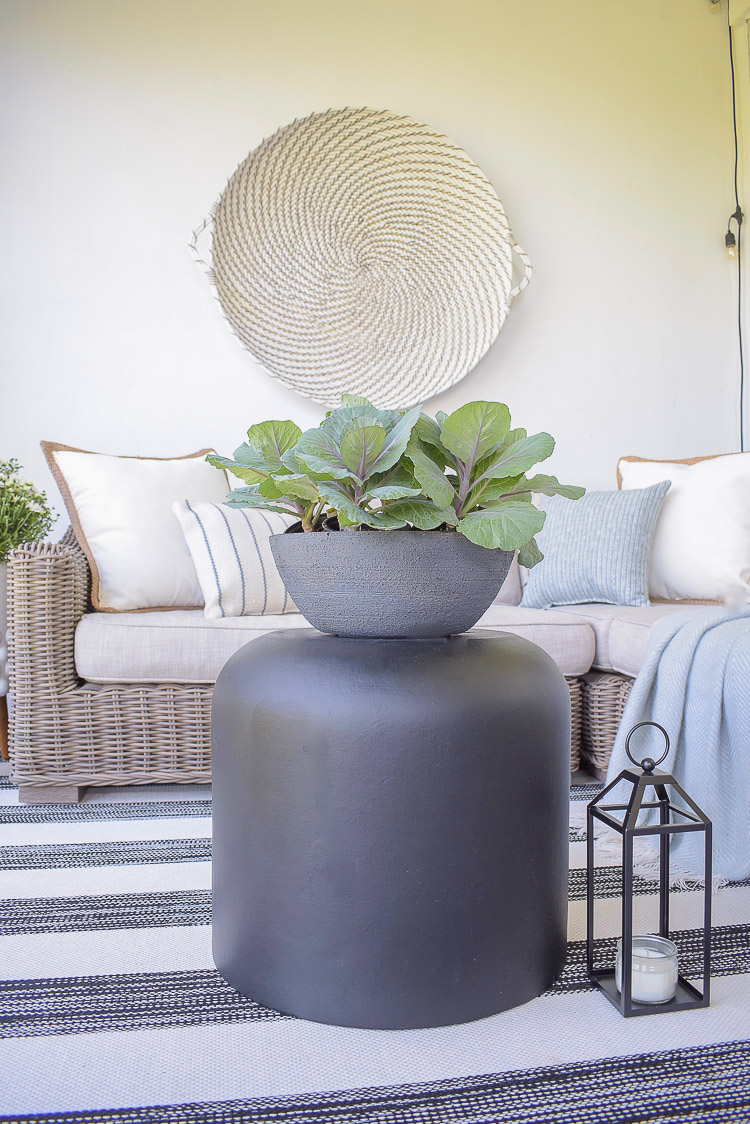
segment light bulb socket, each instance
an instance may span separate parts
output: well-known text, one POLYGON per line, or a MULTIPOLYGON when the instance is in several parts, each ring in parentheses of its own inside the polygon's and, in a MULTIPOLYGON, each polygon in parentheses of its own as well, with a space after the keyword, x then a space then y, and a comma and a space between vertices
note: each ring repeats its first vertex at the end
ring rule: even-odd
POLYGON ((725 247, 727 256, 734 259, 738 257, 739 253, 738 241, 744 216, 739 204, 738 204, 734 213, 729 217, 725 239, 725 247), (737 228, 737 236, 732 229, 732 224, 733 220, 736 224, 737 228))

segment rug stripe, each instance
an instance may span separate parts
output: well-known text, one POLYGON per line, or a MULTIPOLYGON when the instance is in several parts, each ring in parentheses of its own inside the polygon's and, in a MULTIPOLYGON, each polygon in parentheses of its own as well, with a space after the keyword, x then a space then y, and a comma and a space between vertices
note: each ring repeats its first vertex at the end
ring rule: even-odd
POLYGON ((573 802, 588 802, 600 793, 604 785, 599 782, 593 782, 585 784, 570 786, 570 800, 573 802))
MULTIPOLYGON (((711 976, 740 975, 750 972, 750 923, 714 927, 711 931, 711 976)), ((561 975, 549 991, 550 995, 571 991, 591 990, 594 985, 589 983, 586 971, 586 940, 568 942, 566 964, 561 975)), ((679 946, 679 971, 689 978, 697 978, 702 975, 703 937, 702 928, 672 931, 669 936, 679 946)), ((615 960, 617 937, 597 938, 594 943, 594 962, 596 968, 611 966, 615 960)))
POLYGON ((90 895, 7 899, 0 901, 0 934, 9 935, 32 933, 141 928, 174 926, 208 925, 211 921, 210 890, 179 890, 165 892, 105 895, 90 895))
MULTIPOLYGON (((20 844, 16 846, 6 846, 0 853, 0 870, 20 870, 143 864, 166 862, 186 862, 211 860, 211 838, 190 838, 186 839, 142 840, 121 840, 79 843, 20 844)), ((619 896, 619 885, 610 877, 601 896, 619 896)), ((575 829, 570 829, 569 840, 572 844, 580 841, 575 829)), ((637 892, 643 893, 650 892, 645 881, 640 879, 643 886, 637 892)), ((616 871, 615 867, 598 869, 616 871)))
POLYGON ((425 1083, 283 1097, 100 1110, 5 1117, 6 1124, 249 1124, 453 1124, 483 1121, 495 1124, 602 1124, 656 1124, 667 1120, 672 1124, 747 1124, 750 1107, 750 1042, 740 1041, 713 1045, 425 1083))
MULTIPOLYGON (((143 819, 211 815, 212 803, 210 798, 197 797, 184 799, 85 802, 81 804, 65 805, 30 804, 26 805, 0 804, 0 824, 22 823, 81 822, 114 819, 143 819)), ((570 800, 575 803, 588 802, 601 791, 602 785, 597 783, 570 786, 570 800)), ((7 776, 0 776, 0 788, 15 791, 16 787, 7 776)))
MULTIPOLYGON (((211 926, 192 925, 185 927, 153 927, 139 931, 111 929, 25 934, 17 936, 0 936, 0 978, 7 980, 24 980, 167 972, 175 970, 213 969, 211 926)), ((745 914, 735 914, 729 920, 736 921, 745 914)), ((612 935, 604 927, 601 936, 612 935)), ((697 922, 689 920, 684 927, 697 922)))
MULTIPOLYGON (((622 868, 618 866, 597 866, 595 876, 595 895, 597 899, 621 897, 622 881, 622 868)), ((587 872, 585 868, 569 869, 569 901, 585 900, 587 892, 587 872)), ((646 879, 636 874, 633 879, 634 895, 658 895, 659 885, 657 880, 646 879)), ((697 889, 689 885, 676 885, 671 888, 670 893, 675 893, 697 889)), ((739 887, 750 886, 750 879, 726 883, 730 887, 739 887)))
MULTIPOLYGON (((27 933, 78 931, 117 928, 145 928, 167 926, 205 925, 211 922, 211 895, 208 889, 188 889, 184 890, 114 894, 102 894, 0 899, 0 935, 17 935, 27 933)), ((613 899, 619 896, 616 889, 620 876, 619 867, 597 868, 596 900, 613 899)), ((569 901, 583 901, 586 896, 586 870, 569 870, 569 901)), ((635 887, 637 895, 650 896, 656 894, 657 884, 636 878, 635 887)), ((674 887, 672 894, 692 892, 689 888, 674 887)), ((750 885, 750 880, 730 884, 730 888, 750 885)))
POLYGON ((115 866, 61 867, 52 869, 8 870, 0 871, 0 914, 8 908, 4 903, 14 899, 59 899, 86 896, 96 899, 106 895, 134 895, 144 893, 164 893, 187 890, 209 890, 211 885, 211 861, 205 860, 188 862, 154 862, 147 864, 127 864, 115 866))
POLYGON ((291 1017, 269 1009, 241 995, 214 970, 198 970, 0 982, 0 1038, 24 1037, 105 1031, 141 1030, 148 1027, 174 1027, 228 1022, 287 1019, 291 1017))
MULTIPOLYGON (((214 969, 156 972, 0 982, 0 1039, 104 1031, 125 1031, 156 1027, 193 1026, 227 1022, 264 1021, 290 1018, 239 995, 214 969)), ((750 971, 750 924, 718 927, 712 930, 712 976, 739 975, 750 971)), ((545 994, 553 995, 594 989, 586 975, 586 941, 568 942, 567 961, 561 976, 545 994)), ((671 934, 680 949, 680 969, 685 976, 698 977, 702 971, 702 931, 686 930, 671 934)), ((605 938, 595 941, 595 963, 605 965, 614 962, 616 939, 605 938)))
POLYGON ((0 870, 20 870, 163 863, 168 862, 190 862, 211 860, 211 841, 209 837, 181 839, 122 841, 91 843, 45 844, 10 846, 0 850, 0 870))
POLYGON ((161 818, 210 817, 212 812, 212 803, 210 799, 185 800, 95 803, 76 805, 0 805, 0 824, 33 823, 67 823, 94 822, 104 820, 144 820, 161 818))
POLYGON ((131 820, 103 820, 84 823, 66 823, 22 824, 6 825, 0 829, 0 837, 7 846, 47 846, 67 844, 114 844, 122 842, 145 842, 153 840, 170 840, 210 838, 212 830, 211 819, 206 817, 181 818, 159 818, 147 821, 131 820))

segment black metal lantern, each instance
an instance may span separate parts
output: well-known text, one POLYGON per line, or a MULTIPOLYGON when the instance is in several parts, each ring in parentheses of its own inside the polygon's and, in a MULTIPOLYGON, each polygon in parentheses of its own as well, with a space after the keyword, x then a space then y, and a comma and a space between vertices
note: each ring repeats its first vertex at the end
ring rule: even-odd
POLYGON ((670 743, 666 730, 656 722, 640 722, 631 729, 625 742, 627 756, 639 769, 626 768, 589 803, 587 809, 587 976, 626 1017, 705 1007, 710 1003, 711 880, 712 828, 711 822, 671 775, 656 768, 668 755, 670 743), (670 842, 673 836, 685 832, 703 832, 705 847, 704 885, 703 889, 702 992, 677 971, 676 947, 670 942, 669 894, 670 842), (595 853, 594 822, 596 818, 623 837, 621 940, 616 967, 594 970, 594 863, 595 853), (659 840, 659 936, 643 937, 633 937, 633 841, 644 836, 656 836, 659 840), (666 749, 657 762, 646 756, 639 763, 630 752, 630 740, 635 731, 644 726, 653 726, 664 735, 666 749), (607 794, 622 780, 633 786, 626 803, 618 804, 601 803, 607 794), (676 805, 667 793, 668 786, 685 806, 676 805), (642 812, 648 822, 638 822, 642 812))

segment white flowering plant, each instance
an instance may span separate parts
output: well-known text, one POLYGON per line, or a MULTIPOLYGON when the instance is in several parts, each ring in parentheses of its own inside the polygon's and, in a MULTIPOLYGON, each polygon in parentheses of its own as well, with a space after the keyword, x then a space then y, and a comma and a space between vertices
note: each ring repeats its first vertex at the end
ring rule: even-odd
POLYGON ((5 562, 10 551, 23 543, 39 541, 47 536, 57 517, 49 505, 46 494, 36 489, 34 485, 20 478, 19 474, 21 466, 15 458, 5 461, 0 459, 0 563, 5 562))

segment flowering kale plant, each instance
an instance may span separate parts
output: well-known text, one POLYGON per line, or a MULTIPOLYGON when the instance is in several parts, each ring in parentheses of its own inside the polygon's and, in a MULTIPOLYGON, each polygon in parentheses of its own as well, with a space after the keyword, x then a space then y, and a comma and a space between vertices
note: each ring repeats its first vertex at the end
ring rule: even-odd
POLYGON ((519 551, 519 561, 530 568, 543 558, 534 537, 542 528, 546 515, 531 502, 533 492, 579 499, 585 489, 560 483, 554 476, 529 473, 533 466, 551 455, 555 443, 548 433, 528 435, 525 429, 512 429, 509 410, 505 404, 481 401, 471 402, 448 415, 440 412, 434 420, 417 408, 403 412, 377 409, 361 396, 345 395, 339 408, 330 412, 319 427, 303 432, 292 421, 266 421, 250 427, 246 442, 235 451, 234 460, 211 454, 206 460, 238 477, 246 485, 230 492, 227 505, 258 507, 298 516, 304 531, 330 530, 333 517, 340 527, 368 527, 387 530, 411 526, 424 530, 456 531, 482 547, 519 551))

